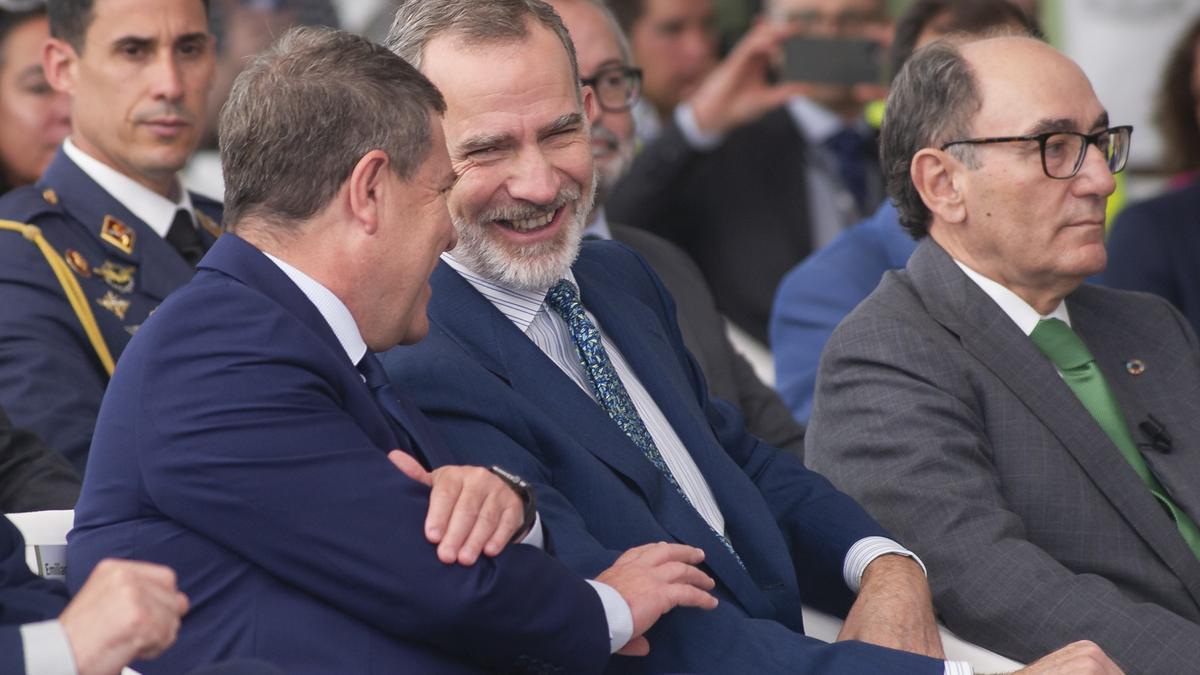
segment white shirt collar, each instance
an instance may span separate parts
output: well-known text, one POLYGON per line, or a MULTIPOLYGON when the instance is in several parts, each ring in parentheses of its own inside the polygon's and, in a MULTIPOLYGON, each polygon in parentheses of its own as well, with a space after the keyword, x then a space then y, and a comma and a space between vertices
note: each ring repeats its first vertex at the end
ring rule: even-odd
POLYGON ((1027 336, 1031 334, 1041 319, 1057 318, 1070 325, 1070 321, 1065 302, 1061 301, 1049 314, 1042 315, 1012 291, 995 281, 982 275, 955 259, 954 261, 962 271, 984 291, 1018 326, 1027 336))
POLYGON ((63 144, 63 151, 80 169, 134 215, 148 225, 161 237, 165 237, 179 209, 184 209, 191 215, 194 227, 196 219, 189 193, 179 185, 180 199, 174 202, 158 194, 86 153, 67 138, 63 144))
POLYGON ((357 365, 367 352, 367 346, 350 311, 334 293, 305 273, 271 254, 264 252, 264 255, 283 271, 317 309, 331 329, 352 363, 357 365))
MULTIPOLYGON (((524 334, 545 303, 545 297, 550 287, 537 292, 509 288, 479 276, 454 259, 450 253, 443 253, 441 258, 484 296, 524 334)), ((564 278, 571 282, 578 290, 578 284, 569 268, 564 278)))
POLYGON ((868 124, 861 118, 849 124, 836 114, 808 98, 800 96, 794 96, 787 101, 787 108, 797 127, 810 145, 821 145, 844 128, 851 127, 866 136, 871 132, 868 124))
POLYGON ((586 226, 583 232, 584 237, 594 236, 604 240, 611 240, 613 237, 606 218, 606 214, 602 206, 595 206, 592 222, 586 226))

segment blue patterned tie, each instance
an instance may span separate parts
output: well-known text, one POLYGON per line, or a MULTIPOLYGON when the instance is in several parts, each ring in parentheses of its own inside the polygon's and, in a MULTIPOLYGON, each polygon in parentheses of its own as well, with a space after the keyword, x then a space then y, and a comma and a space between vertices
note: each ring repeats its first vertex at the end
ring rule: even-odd
MULTIPOLYGON (((610 417, 644 454, 689 505, 694 506, 676 480, 662 456, 617 373, 603 345, 599 330, 588 317, 573 285, 565 279, 558 282, 547 292, 546 303, 564 319, 577 352, 580 363, 587 375, 595 396, 610 417)), ((710 529, 737 561, 744 566, 728 538, 709 525, 710 529)))

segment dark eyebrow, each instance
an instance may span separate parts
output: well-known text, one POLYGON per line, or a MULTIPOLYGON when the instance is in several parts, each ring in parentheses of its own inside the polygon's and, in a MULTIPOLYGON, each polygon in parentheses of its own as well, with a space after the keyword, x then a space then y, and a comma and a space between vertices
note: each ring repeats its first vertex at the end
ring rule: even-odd
POLYGON ((571 130, 575 127, 581 127, 583 124, 583 115, 579 112, 572 112, 561 116, 539 130, 539 138, 545 138, 560 132, 571 130))
POLYGON ((512 138, 510 134, 504 133, 497 133, 495 134, 483 134, 465 139, 457 147, 458 152, 464 155, 477 151, 499 146, 506 146, 512 144, 512 138))
MULTIPOLYGON (((1068 118, 1049 118, 1038 121, 1031 129, 1027 135, 1037 135, 1045 133, 1064 132, 1072 132, 1076 131, 1076 126, 1074 121, 1068 118)), ((1107 128, 1109 120, 1107 111, 1103 111, 1092 124, 1090 128, 1092 130, 1107 128)))
POLYGON ((609 69, 624 67, 625 63, 621 59, 612 58, 614 59, 609 59, 597 65, 590 76, 582 78, 580 79, 589 79, 589 77, 593 78, 600 72, 604 70, 609 69))
POLYGON ((145 49, 151 47, 155 44, 155 40, 151 38, 135 36, 125 36, 116 40, 113 44, 113 50, 120 51, 128 47, 135 47, 141 49, 145 49))
POLYGON ((191 33, 180 36, 175 40, 176 44, 203 43, 207 43, 209 39, 209 34, 202 32, 194 32, 196 33, 191 33))

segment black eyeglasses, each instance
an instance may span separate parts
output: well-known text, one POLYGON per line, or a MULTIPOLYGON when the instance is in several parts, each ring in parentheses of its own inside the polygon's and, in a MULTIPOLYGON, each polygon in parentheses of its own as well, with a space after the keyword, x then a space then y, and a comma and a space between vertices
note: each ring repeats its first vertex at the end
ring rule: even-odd
POLYGON ((640 96, 642 79, 642 69, 617 65, 602 67, 591 78, 580 78, 581 85, 592 87, 601 109, 610 112, 622 112, 630 109, 640 96))
POLYGON ((1126 125, 1106 129, 1090 135, 1073 132, 1050 132, 1026 136, 999 137, 957 140, 941 145, 942 150, 961 144, 975 145, 1016 142, 1038 142, 1044 174, 1052 179, 1068 179, 1074 177, 1082 167, 1088 146, 1093 144, 1104 155, 1111 173, 1116 174, 1124 169, 1128 158, 1132 126, 1126 125))

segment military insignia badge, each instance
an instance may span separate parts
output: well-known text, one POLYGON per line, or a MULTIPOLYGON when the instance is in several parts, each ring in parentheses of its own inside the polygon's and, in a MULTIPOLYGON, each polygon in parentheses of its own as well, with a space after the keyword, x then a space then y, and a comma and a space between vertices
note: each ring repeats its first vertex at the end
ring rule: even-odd
POLYGON ((110 311, 123 321, 130 306, 131 302, 118 296, 112 290, 108 290, 105 295, 96 301, 99 306, 110 311))
POLYGON ((113 289, 121 293, 131 293, 134 288, 134 267, 119 265, 111 261, 105 261, 103 265, 99 267, 93 268, 93 272, 103 278, 108 285, 113 289))
POLYGON ((103 222, 100 235, 101 239, 127 254, 132 254, 136 237, 134 230, 112 216, 106 216, 103 222))
POLYGON ((83 255, 75 249, 67 249, 64 255, 67 263, 78 276, 89 279, 92 275, 91 266, 83 255))
POLYGON ((42 193, 43 200, 52 205, 57 205, 59 201, 58 197, 56 193, 53 189, 47 188, 42 193))

